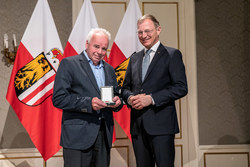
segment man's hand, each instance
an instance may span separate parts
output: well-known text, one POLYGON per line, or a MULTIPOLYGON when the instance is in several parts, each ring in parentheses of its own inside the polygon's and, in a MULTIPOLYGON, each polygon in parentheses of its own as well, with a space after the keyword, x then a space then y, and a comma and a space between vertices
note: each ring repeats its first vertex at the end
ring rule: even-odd
POLYGON ((150 95, 142 94, 137 94, 139 95, 132 96, 130 97, 128 103, 129 101, 129 103, 132 107, 133 108, 139 110, 143 109, 143 108, 148 106, 152 104, 152 97, 150 95))
POLYGON ((103 101, 96 97, 95 96, 92 100, 92 108, 95 110, 99 110, 103 108, 107 107, 107 104, 103 102, 103 101))
POLYGON ((119 97, 117 96, 116 96, 111 100, 116 103, 114 104, 116 105, 108 106, 109 107, 114 108, 118 107, 121 103, 121 101, 119 97))

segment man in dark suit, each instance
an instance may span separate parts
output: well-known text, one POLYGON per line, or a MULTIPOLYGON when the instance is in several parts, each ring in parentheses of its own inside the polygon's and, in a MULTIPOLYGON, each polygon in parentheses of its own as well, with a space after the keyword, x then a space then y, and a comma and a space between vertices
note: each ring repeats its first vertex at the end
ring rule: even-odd
POLYGON ((103 61, 108 48, 110 37, 110 33, 104 29, 99 28, 93 29, 89 32, 85 46, 87 48, 80 55, 64 58, 61 62, 55 78, 53 101, 54 106, 63 110, 61 133, 61 141, 60 143, 63 148, 64 167, 108 167, 110 162, 110 149, 112 145, 113 126, 114 126, 112 111, 118 111, 122 106, 121 100, 118 96, 118 86, 114 70, 110 65, 103 61), (115 97, 113 98, 114 106, 109 106, 101 100, 100 87, 104 86, 113 86, 115 97))
POLYGON ((137 167, 155 167, 155 163, 159 167, 174 167, 175 150, 174 141, 175 134, 179 132, 176 110, 175 105, 175 100, 179 99, 187 94, 187 85, 185 69, 182 59, 182 55, 180 51, 176 49, 164 46, 159 42, 159 36, 161 29, 159 23, 155 17, 151 15, 146 15, 139 19, 137 23, 138 32, 138 37, 145 49, 131 56, 124 80, 122 91, 123 100, 131 107, 131 133, 133 146, 136 159, 137 167))

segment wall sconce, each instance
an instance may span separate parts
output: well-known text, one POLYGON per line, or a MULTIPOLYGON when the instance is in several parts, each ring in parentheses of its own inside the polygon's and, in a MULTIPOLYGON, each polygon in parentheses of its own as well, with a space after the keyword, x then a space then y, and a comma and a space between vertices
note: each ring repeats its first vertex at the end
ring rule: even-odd
POLYGON ((14 64, 15 56, 16 58, 17 48, 16 37, 14 33, 13 36, 13 43, 14 49, 13 51, 9 51, 8 40, 8 35, 6 34, 4 34, 4 48, 3 53, 5 57, 7 60, 8 66, 12 64, 14 64))

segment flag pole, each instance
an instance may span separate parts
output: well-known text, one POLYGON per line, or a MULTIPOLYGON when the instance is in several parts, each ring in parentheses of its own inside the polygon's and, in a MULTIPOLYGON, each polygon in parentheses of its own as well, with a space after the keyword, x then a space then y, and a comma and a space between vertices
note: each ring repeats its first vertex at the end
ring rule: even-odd
POLYGON ((47 167, 47 161, 44 161, 43 159, 43 167, 47 167))

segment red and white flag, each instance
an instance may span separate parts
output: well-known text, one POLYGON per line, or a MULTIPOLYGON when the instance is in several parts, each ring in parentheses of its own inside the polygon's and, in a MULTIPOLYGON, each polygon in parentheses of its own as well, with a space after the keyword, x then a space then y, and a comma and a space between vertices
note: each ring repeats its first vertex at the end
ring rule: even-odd
POLYGON ((59 63, 62 58, 62 47, 56 28, 47 0, 38 0, 35 8, 19 45, 7 92, 6 98, 16 113, 19 119, 28 133, 32 141, 40 153, 45 161, 47 160, 60 150, 61 146, 60 145, 61 122, 62 112, 53 106, 52 99, 54 80, 59 63))
MULTIPOLYGON (((136 33, 137 31, 137 20, 142 16, 137 0, 130 0, 130 2, 123 18, 123 19, 113 43, 109 57, 109 64, 113 66, 115 69, 119 86, 122 86, 124 79, 127 67, 129 61, 129 57, 135 52, 140 51, 143 47, 139 41, 139 40, 136 33)), ((124 107, 118 112, 114 112, 113 114, 116 120, 129 138, 131 141, 130 128, 130 110, 124 104, 124 107)))
POLYGON ((98 26, 94 12, 92 5, 90 0, 84 0, 84 2, 81 9, 79 13, 76 21, 74 26, 67 43, 64 52, 64 57, 67 57, 80 54, 85 48, 86 39, 87 35, 92 28, 97 28, 98 26))

